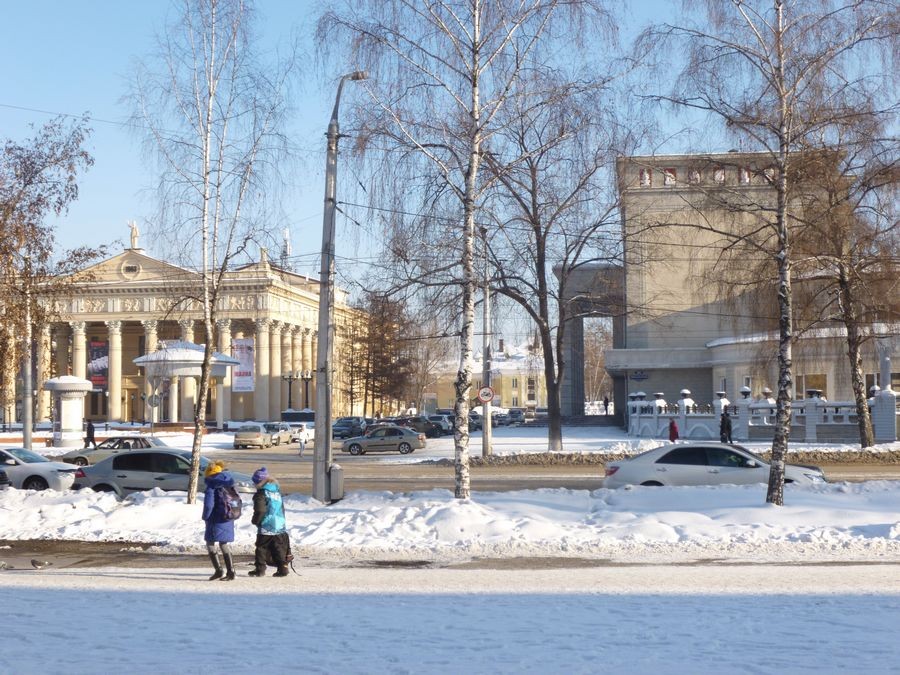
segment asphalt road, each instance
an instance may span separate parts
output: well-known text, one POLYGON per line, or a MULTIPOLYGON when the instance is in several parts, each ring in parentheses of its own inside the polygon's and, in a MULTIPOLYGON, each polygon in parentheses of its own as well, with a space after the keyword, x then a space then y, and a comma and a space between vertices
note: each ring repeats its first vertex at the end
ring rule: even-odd
MULTIPOLYGON (((335 451, 334 459, 344 469, 345 491, 364 490, 384 490, 403 492, 441 488, 450 490, 454 489, 454 470, 452 466, 438 466, 431 464, 413 463, 394 454, 355 456, 335 451)), ((543 488, 596 489, 602 486, 603 468, 599 465, 510 465, 506 466, 470 467, 471 489, 478 491, 506 491, 543 488)), ((266 466, 271 474, 278 479, 285 493, 298 492, 311 493, 313 460, 311 448, 300 458, 295 445, 261 450, 228 450, 217 452, 216 457, 224 460, 233 469, 249 474, 261 466, 266 466)), ((844 481, 857 482, 880 479, 900 479, 900 465, 868 464, 821 464, 829 481, 844 481)))

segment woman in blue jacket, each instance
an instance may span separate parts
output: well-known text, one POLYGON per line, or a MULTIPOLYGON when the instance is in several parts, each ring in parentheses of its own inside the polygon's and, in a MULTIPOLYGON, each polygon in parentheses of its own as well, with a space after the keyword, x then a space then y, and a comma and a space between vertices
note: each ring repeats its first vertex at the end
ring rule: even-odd
POLYGON ((209 463, 204 473, 206 488, 205 492, 203 513, 202 517, 206 524, 205 531, 205 540, 209 557, 215 570, 209 581, 218 579, 229 581, 235 578, 233 559, 230 544, 235 538, 233 521, 226 518, 224 513, 225 507, 218 495, 217 488, 233 486, 235 481, 224 469, 224 464, 219 461, 209 463), (221 548, 225 565, 225 574, 218 558, 216 544, 221 548))

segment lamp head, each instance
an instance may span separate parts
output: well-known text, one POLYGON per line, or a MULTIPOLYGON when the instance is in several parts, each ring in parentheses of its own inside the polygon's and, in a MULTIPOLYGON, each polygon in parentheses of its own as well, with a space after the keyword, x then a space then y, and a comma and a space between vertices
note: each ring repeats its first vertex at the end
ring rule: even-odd
POLYGON ((367 71, 355 71, 347 76, 347 78, 356 81, 368 79, 368 75, 367 71))

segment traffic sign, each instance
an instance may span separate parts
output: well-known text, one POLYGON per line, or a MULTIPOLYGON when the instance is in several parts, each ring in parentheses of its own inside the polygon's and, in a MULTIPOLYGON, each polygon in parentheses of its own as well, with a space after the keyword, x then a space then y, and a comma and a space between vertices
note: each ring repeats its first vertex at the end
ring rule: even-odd
POLYGON ((490 386, 486 386, 479 389, 477 399, 483 403, 487 403, 491 401, 494 397, 494 391, 490 386))
POLYGON ((148 402, 151 407, 158 407, 160 404, 160 397, 158 394, 154 394, 149 397, 148 402))

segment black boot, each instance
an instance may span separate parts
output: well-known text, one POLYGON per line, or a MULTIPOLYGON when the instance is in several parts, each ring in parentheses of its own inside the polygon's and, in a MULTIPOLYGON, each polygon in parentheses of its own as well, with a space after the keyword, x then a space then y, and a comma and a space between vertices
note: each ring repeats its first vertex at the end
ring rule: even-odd
POLYGON ((208 554, 214 568, 214 574, 209 577, 209 581, 220 579, 223 575, 223 571, 222 567, 219 562, 217 554, 210 552, 208 554))
POLYGON ((256 577, 264 577, 265 575, 265 569, 263 569, 255 568, 249 572, 247 576, 256 577))
POLYGON ((224 553, 223 555, 227 572, 225 576, 221 580, 225 581, 235 580, 235 573, 233 563, 233 556, 229 553, 224 553))
POLYGON ((283 564, 278 566, 278 571, 272 576, 277 577, 283 577, 288 576, 288 568, 287 564, 283 564))

